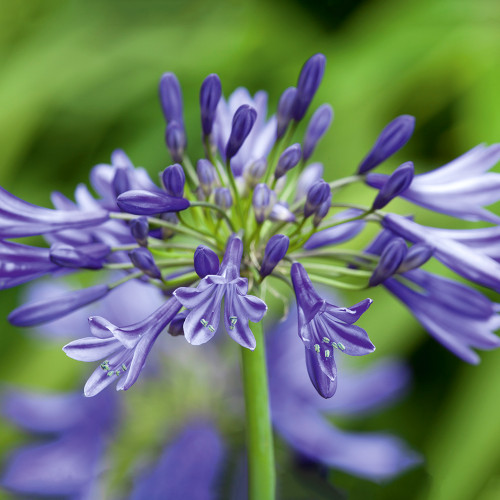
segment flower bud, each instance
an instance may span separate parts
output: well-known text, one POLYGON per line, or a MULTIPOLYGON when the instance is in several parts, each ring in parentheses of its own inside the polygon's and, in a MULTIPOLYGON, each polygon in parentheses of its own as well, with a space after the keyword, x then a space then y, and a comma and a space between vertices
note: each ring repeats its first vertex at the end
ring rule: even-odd
POLYGON ((424 264, 432 257, 434 249, 430 245, 423 243, 416 243, 410 247, 407 251, 406 257, 404 259, 397 270, 398 273, 404 273, 411 270, 418 268, 424 264))
POLYGON ((312 163, 306 167, 300 175, 297 181, 296 193, 295 197, 295 201, 299 200, 306 196, 309 190, 316 182, 322 178, 324 169, 323 164, 319 163, 312 163))
POLYGON ((248 105, 241 105, 236 111, 233 117, 232 123, 232 127, 229 139, 226 146, 226 160, 229 161, 234 156, 235 156, 248 136, 257 118, 257 111, 248 105))
POLYGON ((326 63, 326 57, 322 54, 316 54, 306 61, 300 73, 297 85, 297 93, 293 108, 293 117, 296 121, 300 121, 304 116, 321 82, 323 76, 326 63))
POLYGON ((149 234, 149 225, 147 217, 139 217, 130 221, 130 229, 132 235, 139 245, 146 247, 147 245, 147 241, 149 234))
POLYGON ((327 198, 316 210, 314 214, 313 223, 314 227, 318 227, 319 225, 323 219, 328 213, 330 209, 331 205, 332 194, 330 192, 327 198))
POLYGON ((175 316, 170 323, 166 331, 172 336, 183 336, 184 332, 183 328, 185 320, 190 311, 186 309, 186 310, 182 311, 175 316))
POLYGON ((102 243, 94 243, 75 247, 71 245, 63 243, 53 243, 50 249, 49 255, 50 261, 62 267, 93 269, 101 269, 105 258, 110 254, 110 248, 106 245, 102 243))
MULTIPOLYGON (((232 204, 232 198, 230 190, 227 188, 217 187, 214 191, 214 200, 215 204, 224 210, 231 208, 232 204)), ((220 214, 216 215, 220 218, 220 214)))
POLYGON ((259 183, 255 188, 253 194, 252 203, 254 210, 256 220, 259 224, 263 222, 270 214, 274 205, 276 200, 276 196, 274 192, 264 183, 259 183))
POLYGON ((172 157, 175 162, 181 162, 183 159, 184 152, 187 144, 185 131, 183 127, 180 123, 176 121, 171 121, 168 125, 166 129, 166 133, 165 138, 167 146, 172 157))
POLYGON ((265 158, 261 158, 250 163, 245 166, 243 172, 243 176, 248 186, 252 188, 256 186, 261 178, 263 177, 267 169, 267 162, 265 158))
POLYGON ((295 222, 296 218, 294 214, 289 209, 288 203, 285 201, 279 201, 274 204, 269 215, 269 219, 274 222, 295 222))
POLYGON ((185 175, 182 166, 176 163, 170 166, 165 169, 162 175, 162 179, 163 185, 167 193, 172 196, 180 198, 183 196, 185 183, 185 175))
POLYGON ((399 237, 395 237, 385 247, 380 256, 380 259, 372 275, 369 280, 369 286, 376 286, 382 283, 393 275, 397 271, 404 259, 407 253, 407 246, 405 240, 399 237))
POLYGON ((112 188, 116 198, 117 197, 124 192, 128 191, 130 188, 130 184, 127 172, 124 168, 116 168, 112 183, 112 188))
POLYGON ((208 160, 204 159, 200 159, 197 163, 197 173, 200 184, 201 189, 206 197, 210 195, 213 189, 217 184, 217 174, 214 166, 208 160))
POLYGON ((147 248, 142 247, 133 250, 128 253, 129 257, 134 266, 141 270, 148 276, 152 278, 158 279, 162 278, 161 272, 157 266, 151 253, 147 248))
POLYGON ((132 214, 141 215, 153 215, 165 212, 175 212, 187 209, 190 205, 187 199, 173 197, 161 191, 155 192, 144 190, 132 190, 121 194, 117 199, 117 204, 121 210, 132 214))
POLYGON ((200 100, 201 122, 204 137, 210 135, 212 131, 215 115, 217 106, 221 96, 221 83, 217 74, 210 74, 203 82, 200 91, 200 100))
POLYGON ((328 129, 329 128, 333 118, 333 111, 330 105, 326 104, 322 104, 315 112, 311 118, 304 137, 303 158, 304 162, 308 160, 312 154, 318 142, 328 129))
POLYGON ((383 130, 377 139, 374 145, 368 154, 363 160, 358 168, 358 173, 363 174, 374 168, 391 156, 404 146, 410 138, 413 132, 415 124, 415 117, 408 115, 401 115, 389 123, 383 130))
POLYGON ((261 277, 265 277, 272 273, 275 268, 286 254, 289 247, 289 239, 286 235, 276 234, 270 238, 266 246, 260 272, 261 277))
POLYGON ((284 175, 290 170, 297 165, 301 158, 302 153, 300 144, 297 143, 287 148, 281 155, 278 162, 274 175, 275 179, 278 179, 284 175))
POLYGON ((220 263, 219 258, 215 252, 209 248, 203 245, 199 245, 194 254, 194 265, 195 271, 201 279, 205 278, 208 275, 215 275, 219 272, 220 263))
POLYGON ((181 89, 177 77, 172 73, 165 73, 160 80, 159 89, 159 95, 162 109, 167 122, 176 121, 181 125, 183 125, 183 115, 182 117, 183 110, 181 89))
POLYGON ((390 201, 405 191, 410 185, 413 179, 414 173, 413 162, 406 162, 399 166, 387 180, 381 188, 373 203, 372 208, 374 210, 380 209, 387 205, 390 201))
POLYGON ((329 184, 322 179, 320 179, 310 188, 307 194, 306 203, 304 209, 304 215, 306 218, 313 214, 317 210, 321 204, 327 200, 331 192, 329 184))
POLYGON ((297 93, 297 89, 294 87, 288 87, 282 94, 279 101, 277 111, 277 139, 280 139, 285 133, 292 118, 293 108, 295 101, 297 93))

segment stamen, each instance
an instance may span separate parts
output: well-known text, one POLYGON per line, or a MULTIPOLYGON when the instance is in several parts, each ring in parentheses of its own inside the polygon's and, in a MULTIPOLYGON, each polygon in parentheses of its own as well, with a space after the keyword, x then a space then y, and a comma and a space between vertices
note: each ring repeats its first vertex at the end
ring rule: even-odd
POLYGON ((127 371, 127 366, 124 364, 122 364, 121 367, 123 370, 123 371, 127 371))
POLYGON ((325 357, 328 358, 329 358, 330 354, 330 350, 326 349, 325 352, 325 357))
POLYGON ((323 337, 323 342, 328 344, 330 343, 330 339, 326 337, 323 337))
POLYGON ((237 317, 233 316, 230 316, 229 319, 231 323, 230 329, 232 330, 234 329, 236 324, 238 320, 237 317))
POLYGON ((108 371, 109 369, 109 360, 106 360, 100 364, 101 368, 105 371, 108 371))
POLYGON ((213 333, 214 331, 215 333, 215 327, 214 329, 213 325, 208 325, 208 327, 209 331, 213 333))
POLYGON ((318 354, 320 351, 320 346, 319 344, 315 344, 314 347, 315 350, 318 354))
POLYGON ((107 376, 109 377, 114 375, 115 373, 115 372, 111 370, 112 371, 108 371, 107 376))
POLYGON ((343 351, 347 348, 341 343, 339 341, 337 344, 339 349, 343 351))
POLYGON ((200 321, 203 326, 206 327, 208 326, 208 321, 204 319, 201 319, 200 321))
POLYGON ((333 341, 331 342, 333 343, 331 343, 334 348, 338 348, 339 347, 337 343, 333 341))

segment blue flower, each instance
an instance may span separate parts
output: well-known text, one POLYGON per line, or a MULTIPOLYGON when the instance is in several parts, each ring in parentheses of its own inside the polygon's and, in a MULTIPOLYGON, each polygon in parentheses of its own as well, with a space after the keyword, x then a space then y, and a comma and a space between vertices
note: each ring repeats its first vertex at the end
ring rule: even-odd
POLYGON ((175 298, 170 298, 152 314, 138 323, 123 327, 118 327, 101 317, 89 317, 89 324, 93 337, 88 337, 74 341, 66 345, 63 349, 68 356, 79 361, 92 362, 104 360, 95 370, 87 381, 84 390, 84 395, 91 398, 118 379, 117 390, 128 390, 137 380, 144 366, 148 355, 154 343, 159 335, 173 319, 182 306, 175 298))
POLYGON ((359 373, 348 369, 345 362, 343 368, 343 380, 334 398, 327 400, 319 397, 311 387, 306 372, 301 364, 301 349, 299 343, 291 342, 288 338, 295 328, 296 323, 294 310, 290 315, 272 331, 268 337, 267 347, 272 416, 274 427, 281 436, 296 452, 312 461, 376 482, 388 480, 421 462, 419 455, 408 448, 404 442, 396 437, 386 433, 344 431, 337 427, 330 417, 353 418, 371 413, 392 403, 404 394, 409 382, 409 370, 400 362, 387 359, 378 361, 359 373))
MULTIPOLYGON (((477 221, 482 220, 496 224, 500 224, 500 217, 483 208, 500 200, 500 173, 486 172, 500 161, 500 144, 495 144, 491 146, 479 145, 446 165, 426 173, 415 176, 409 187, 400 195, 405 199, 431 210, 467 220, 477 221)), ((369 173, 365 181, 372 187, 381 188, 388 177, 383 174, 369 173)))
POLYGON ((334 356, 335 349, 354 356, 366 355, 374 351, 375 347, 364 330, 354 324, 372 303, 372 299, 366 299, 350 308, 339 307, 328 303, 317 294, 303 266, 295 261, 291 269, 291 275, 297 301, 298 315, 298 333, 306 348, 306 364, 311 381, 320 395, 325 398, 332 397, 335 393, 337 385, 337 371, 334 356))
POLYGON ((246 278, 241 278, 239 274, 243 245, 239 238, 233 237, 228 243, 222 264, 217 275, 207 275, 200 283, 197 288, 185 287, 178 288, 173 294, 184 307, 191 310, 184 323, 185 338, 192 344, 198 345, 208 342, 214 335, 219 325, 222 300, 225 296, 224 315, 224 322, 227 333, 242 346, 253 350, 256 346, 255 339, 248 325, 248 321, 259 322, 267 310, 267 306, 261 299, 247 294, 248 288, 248 282, 246 278))

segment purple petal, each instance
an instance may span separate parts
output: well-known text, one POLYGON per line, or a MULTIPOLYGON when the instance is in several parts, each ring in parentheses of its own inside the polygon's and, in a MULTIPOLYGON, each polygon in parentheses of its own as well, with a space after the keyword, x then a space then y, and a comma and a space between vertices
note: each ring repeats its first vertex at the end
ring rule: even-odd
POLYGON ((86 337, 86 338, 76 340, 63 347, 65 354, 75 360, 87 362, 93 362, 101 360, 109 356, 119 350, 123 349, 122 345, 115 337, 107 338, 86 337))

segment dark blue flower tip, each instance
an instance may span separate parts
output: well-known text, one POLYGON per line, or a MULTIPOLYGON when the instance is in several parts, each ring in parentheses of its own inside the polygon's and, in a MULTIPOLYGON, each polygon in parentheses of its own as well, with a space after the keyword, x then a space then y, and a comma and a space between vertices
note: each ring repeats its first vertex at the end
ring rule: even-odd
POLYGON ((71 245, 63 243, 55 243, 51 246, 49 255, 51 262, 63 267, 93 269, 101 269, 105 259, 110 254, 110 248, 106 245, 102 243, 96 243, 75 247, 71 245))
POLYGON ((207 197, 211 194, 214 187, 218 184, 217 173, 214 167, 211 162, 205 159, 198 160, 196 169, 201 189, 206 197, 207 197))
POLYGON ((138 215, 153 215, 165 212, 176 212, 184 210, 190 206, 189 201, 183 198, 174 197, 162 192, 152 192, 144 190, 131 190, 120 195, 117 199, 117 205, 122 211, 138 215))
POLYGON ((284 135, 293 116, 293 109, 297 93, 297 89, 294 87, 288 87, 282 94, 279 101, 277 111, 277 139, 280 139, 284 135))
POLYGON ((253 193, 252 202, 256 220, 260 224, 269 216, 276 201, 276 196, 274 192, 266 184, 262 183, 256 186, 253 193))
POLYGON ((267 162, 265 158, 260 158, 250 163, 245 166, 243 172, 243 176, 246 182, 249 187, 254 188, 259 182, 266 172, 267 168, 267 162))
POLYGON ((214 201, 216 205, 225 210, 231 208, 233 202, 230 190, 227 188, 217 187, 214 191, 214 201))
POLYGON ((292 145, 286 149, 281 155, 278 162, 274 175, 275 179, 278 179, 284 175, 290 170, 298 164, 301 158, 302 154, 301 146, 297 143, 292 145))
POLYGON ((176 121, 182 125, 183 123, 183 109, 181 88, 177 77, 172 73, 165 73, 160 80, 159 87, 159 95, 161 105, 166 122, 176 121))
POLYGON ((305 207, 304 208, 304 215, 306 218, 315 213, 324 202, 327 201, 331 193, 330 185, 322 179, 321 179, 312 185, 307 194, 305 207))
POLYGON ((130 183, 129 178, 127 172, 124 168, 117 168, 114 175, 112 183, 112 188, 114 193, 116 197, 126 191, 130 190, 130 183))
POLYGON ((149 225, 147 217, 142 216, 137 218, 130 221, 130 229, 132 235, 139 245, 146 247, 149 234, 149 225))
POLYGON ((172 121, 167 125, 165 136, 166 144, 172 157, 175 162, 182 162, 185 149, 187 144, 185 131, 183 126, 177 121, 172 121))
POLYGON ((159 269, 156 264, 153 256, 147 248, 141 247, 140 248, 134 249, 129 252, 129 257, 134 266, 144 272, 148 276, 155 279, 162 279, 162 275, 159 269))
POLYGON ((219 258, 215 252, 209 248, 203 245, 199 245, 194 254, 194 265, 195 271, 201 279, 202 279, 209 275, 215 275, 219 272, 220 264, 219 258))
POLYGON ((373 203, 372 208, 374 211, 384 207, 393 199, 406 191, 412 182, 414 175, 414 168, 413 163, 410 161, 399 166, 387 180, 381 188, 373 203))
POLYGON ((260 271, 260 276, 265 277, 272 273, 275 268, 287 253, 289 246, 289 238, 285 235, 281 234, 277 234, 272 236, 266 245, 263 259, 260 271))
POLYGON ((303 144, 303 160, 307 161, 313 153, 316 146, 319 141, 327 131, 331 124, 333 117, 333 110, 329 104, 322 104, 315 112, 311 118, 306 131, 303 144))
POLYGON ((183 196, 185 183, 186 180, 183 168, 180 164, 176 163, 176 164, 170 166, 165 169, 162 175, 162 179, 163 185, 168 195, 180 198, 183 196))
POLYGON ((410 138, 413 132, 415 124, 415 117, 408 115, 401 115, 389 123, 383 130, 377 139, 374 145, 368 154, 361 163, 358 169, 358 174, 363 174, 374 168, 391 156, 404 146, 410 138))
POLYGON ((408 250, 404 259, 397 270, 398 273, 404 273, 420 267, 428 261, 432 256, 434 251, 433 247, 427 244, 423 243, 418 243, 411 246, 408 250))
POLYGON ((257 113, 255 109, 248 105, 244 104, 237 109, 232 120, 232 126, 230 136, 227 143, 225 152, 227 161, 229 161, 239 150, 250 133, 257 118, 257 113))
POLYGON ((82 307, 102 298, 108 293, 109 289, 107 285, 100 284, 89 288, 72 291, 46 299, 25 304, 15 309, 9 314, 8 319, 12 325, 22 327, 28 327, 37 325, 58 319, 82 307))
POLYGON ((218 104, 222 93, 220 80, 217 74, 210 74, 203 82, 200 91, 200 104, 201 120, 203 135, 207 136, 211 134, 213 126, 216 110, 218 104))
POLYGON ((369 280, 369 286, 376 286, 382 283, 393 275, 398 269, 405 258, 407 253, 407 246, 405 240, 399 237, 395 237, 386 246, 380 255, 380 259, 372 275, 369 280))
POLYGON ((296 121, 300 121, 304 117, 313 98, 322 80, 326 63, 326 57, 322 54, 316 54, 306 61, 300 73, 297 85, 297 93, 293 108, 293 117, 296 121))
POLYGON ((323 219, 325 218, 329 211, 331 207, 332 194, 330 192, 326 200, 322 203, 321 203, 314 213, 313 223, 314 227, 318 227, 323 219))
POLYGON ((175 337, 178 336, 184 336, 184 323, 187 316, 189 314, 189 310, 183 310, 174 317, 168 327, 167 331, 170 335, 175 337))

